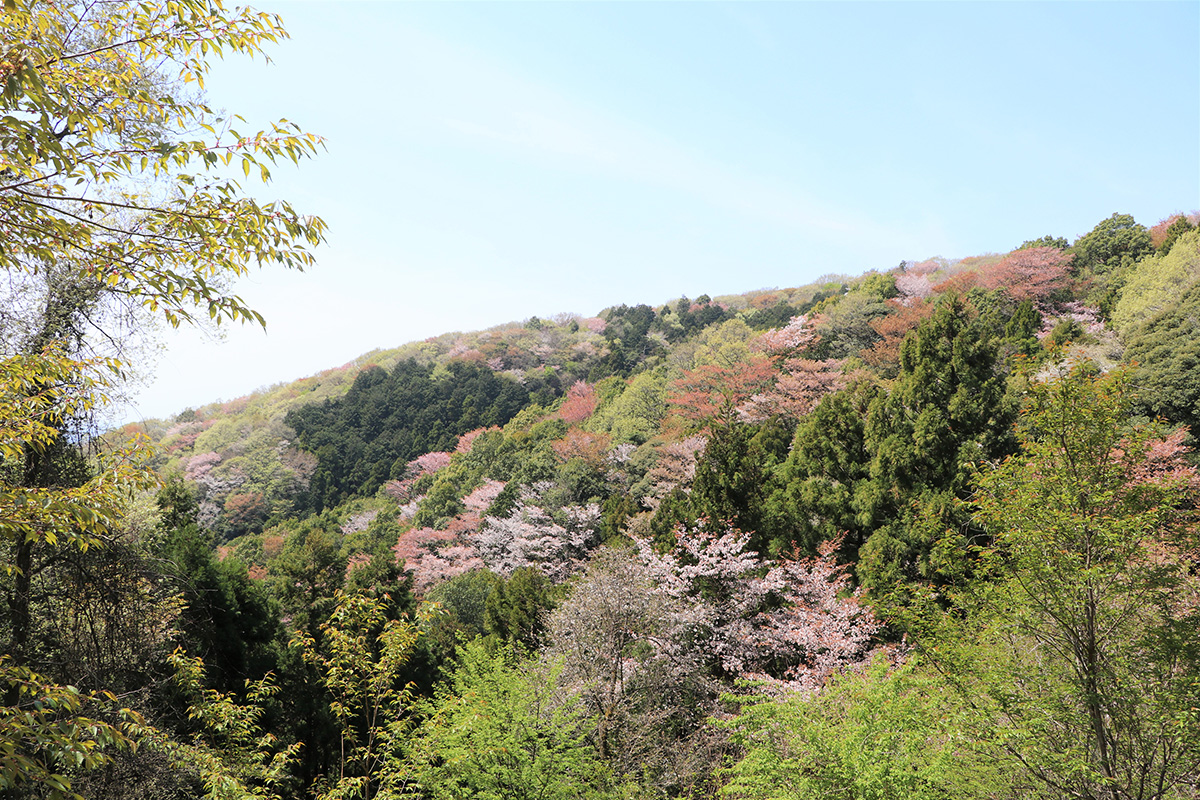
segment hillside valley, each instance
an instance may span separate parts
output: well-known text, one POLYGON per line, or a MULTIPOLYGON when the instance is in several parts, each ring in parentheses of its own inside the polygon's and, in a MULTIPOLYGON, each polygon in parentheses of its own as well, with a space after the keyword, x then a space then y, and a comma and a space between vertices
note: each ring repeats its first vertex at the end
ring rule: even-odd
POLYGON ((1200 800, 1200 128, 1200 3, 876 3, 619 3, 267 2, 262 10, 215 0, 5 0, 0 15, 0 800, 1200 800), (114 423, 132 402, 169 417, 114 423))
MULTIPOLYGON (((1105 735, 1152 736, 1172 757, 1131 750, 1113 758, 1146 767, 1173 788, 1159 797, 1197 797, 1196 726, 1159 730, 1155 710, 1194 720, 1196 686, 1196 587, 1194 434, 1200 430, 1200 238, 1196 215, 1171 217, 1150 228, 1117 213, 1074 242, 1044 236, 1003 254, 913 262, 856 277, 832 276, 802 287, 606 308, 591 317, 563 315, 417 341, 236 400, 193 408, 109 433, 114 440, 145 436, 162 488, 140 495, 126 516, 126 543, 73 566, 46 560, 37 581, 48 587, 131 558, 155 578, 115 584, 101 603, 110 633, 138 637, 142 667, 114 677, 164 726, 177 714, 244 713, 245 738, 222 745, 218 727, 195 732, 204 748, 290 764, 280 796, 339 797, 349 775, 380 781, 378 796, 515 797, 540 785, 557 797, 776 797, 779 786, 830 787, 849 774, 909 797, 1048 797, 1090 735, 1087 701, 1046 710, 1049 696, 1081 666, 1045 663, 1038 637, 1078 636, 1078 598, 1108 586, 1093 612, 1112 616, 1099 646, 1122 664, 1099 694, 1116 704, 1145 679, 1145 707, 1105 735), (1077 736, 1065 750, 1041 749, 1039 719, 1049 712, 1077 736), (146 682, 169 665, 192 676, 193 700, 146 682), (146 619, 169 619, 170 634, 133 633, 146 619), (1081 518, 1103 532, 1100 546, 1075 532, 1081 518), (1029 738, 1014 742, 995 735, 997 718, 1029 738), (1178 636, 1157 651, 1141 636, 1178 636), (1130 611, 1152 597, 1162 615, 1130 611), (1027 694, 1005 709, 1014 685, 1027 694)), ((104 773, 119 782, 147 773, 182 792, 192 779, 131 755, 104 773)), ((35 614, 46 641, 72 641, 62 618, 48 604, 35 614)), ((123 663, 101 644, 79 664, 123 663)), ((1087 770, 1070 781, 1109 781, 1087 770)))

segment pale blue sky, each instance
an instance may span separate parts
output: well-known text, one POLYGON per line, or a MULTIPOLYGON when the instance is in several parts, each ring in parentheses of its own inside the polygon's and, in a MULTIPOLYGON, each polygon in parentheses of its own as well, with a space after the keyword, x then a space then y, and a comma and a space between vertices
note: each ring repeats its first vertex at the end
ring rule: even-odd
POLYGON ((801 285, 827 274, 890 269, 902 260, 1001 252, 1045 234, 1075 238, 1114 212, 1129 213, 1148 226, 1175 211, 1200 209, 1200 3, 575 3, 288 3, 256 4, 281 14, 293 38, 272 49, 273 65, 231 60, 217 67, 208 84, 209 101, 261 124, 283 116, 327 138, 328 152, 296 169, 281 169, 262 197, 286 197, 332 226, 317 268, 305 274, 259 273, 238 288, 268 319, 268 331, 234 330, 223 344, 188 334, 168 336, 156 383, 141 394, 140 414, 161 416, 339 365, 364 352, 442 333, 563 312, 594 313, 607 306, 801 285))

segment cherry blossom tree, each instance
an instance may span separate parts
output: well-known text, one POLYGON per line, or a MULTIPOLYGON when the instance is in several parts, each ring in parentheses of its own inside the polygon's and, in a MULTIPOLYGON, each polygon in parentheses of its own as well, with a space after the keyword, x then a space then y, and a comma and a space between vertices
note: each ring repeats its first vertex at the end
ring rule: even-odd
POLYGON ((446 452, 430 452, 421 455, 410 461, 406 467, 403 478, 386 482, 383 487, 384 492, 402 502, 413 501, 419 499, 412 496, 415 484, 424 476, 435 473, 449 465, 453 454, 446 452))
POLYGON ((683 376, 675 382, 673 394, 667 400, 687 420, 706 425, 716 422, 731 422, 735 416, 737 408, 757 393, 765 390, 772 384, 774 369, 771 360, 760 355, 743 362, 731 364, 706 364, 692 370, 686 370, 683 376))
POLYGON ((751 342, 751 349, 765 354, 778 361, 791 357, 816 343, 818 336, 816 332, 817 319, 810 321, 806 314, 794 317, 782 328, 767 331, 751 342))
POLYGON ((720 671, 731 676, 760 679, 781 690, 809 693, 818 690, 835 670, 867 660, 879 622, 849 589, 845 566, 834 563, 839 541, 825 542, 816 558, 762 562, 748 547, 751 535, 731 529, 719 535, 703 531, 678 532, 676 548, 666 554, 657 554, 648 540, 638 541, 640 557, 661 591, 690 608, 688 619, 678 621, 690 629, 685 640, 713 658, 720 671))
POLYGON ((485 565, 494 572, 506 577, 522 567, 536 568, 556 583, 564 580, 579 569, 585 561, 590 550, 597 544, 601 510, 596 503, 561 508, 555 516, 545 506, 544 496, 553 486, 548 482, 540 482, 523 491, 511 515, 505 518, 487 517, 473 542, 485 565))
POLYGON ((568 390, 558 411, 558 416, 570 425, 580 423, 594 412, 599 401, 593 385, 580 381, 572 385, 568 390))
POLYGON ((422 595, 434 585, 451 577, 485 566, 476 549, 463 541, 460 518, 455 518, 451 523, 460 522, 442 530, 426 527, 414 528, 402 534, 393 548, 396 557, 413 576, 415 594, 422 595))
POLYGON ((423 594, 434 585, 453 576, 485 566, 471 539, 482 523, 481 514, 504 486, 499 482, 489 481, 464 498, 465 512, 447 520, 444 528, 416 527, 402 533, 393 549, 395 556, 413 575, 415 593, 423 594))
POLYGON ((545 657, 563 664, 558 680, 564 689, 581 700, 589 715, 589 736, 599 755, 619 774, 644 779, 666 772, 679 772, 677 762, 682 739, 700 732, 719 690, 707 676, 696 651, 679 642, 693 609, 658 588, 648 567, 630 550, 606 548, 598 553, 567 599, 549 616, 545 657))
POLYGON ((741 401, 737 407, 738 417, 745 422, 758 423, 775 416, 786 416, 798 419, 807 414, 824 395, 843 387, 842 360, 814 360, 803 357, 803 353, 820 340, 815 328, 821 319, 810 320, 805 315, 795 316, 784 328, 770 330, 751 342, 750 348, 771 358, 778 373, 773 380, 764 381, 760 389, 741 401))
POLYGON ((486 478, 481 485, 467 494, 463 499, 463 505, 469 513, 481 514, 495 501, 506 486, 505 482, 486 478))
POLYGON ((774 386, 754 394, 738 407, 738 414, 743 421, 755 423, 764 421, 774 416, 782 416, 798 419, 808 414, 822 397, 844 387, 845 381, 842 372, 842 361, 837 359, 815 360, 800 358, 791 358, 786 361, 782 372, 777 376, 774 386))
POLYGON ((561 439, 551 443, 551 448, 560 459, 565 462, 574 459, 579 459, 596 468, 602 468, 609 462, 610 446, 610 438, 606 435, 586 432, 574 427, 561 439))
POLYGON ((642 500, 651 510, 655 510, 663 498, 677 487, 689 488, 695 475, 697 462, 704 449, 706 442, 705 437, 696 435, 676 442, 670 442, 660 447, 655 465, 647 472, 646 479, 650 491, 642 500))
POLYGON ((1070 278, 1071 253, 1054 247, 1032 247, 1013 251, 994 267, 981 272, 979 282, 986 289, 1002 289, 1015 301, 1031 300, 1043 308, 1055 293, 1067 288, 1070 278))
POLYGON ((900 294, 900 303, 906 306, 926 300, 934 294, 934 288, 928 274, 907 271, 895 277, 895 285, 900 294))

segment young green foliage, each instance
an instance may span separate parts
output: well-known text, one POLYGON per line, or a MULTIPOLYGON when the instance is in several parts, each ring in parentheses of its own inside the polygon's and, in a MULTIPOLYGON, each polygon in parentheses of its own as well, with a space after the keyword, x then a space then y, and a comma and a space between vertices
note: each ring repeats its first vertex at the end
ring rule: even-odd
POLYGON ((328 777, 318 796, 322 800, 367 800, 399 797, 405 795, 412 776, 402 752, 411 727, 407 712, 411 703, 409 688, 401 684, 402 674, 417 642, 417 627, 406 620, 386 619, 387 600, 358 595, 347 596, 339 592, 331 619, 321 626, 323 635, 321 645, 302 632, 293 639, 307 663, 314 667, 330 696, 330 709, 337 721, 341 742, 338 775, 328 777))
POLYGON ((321 140, 282 120, 267 131, 240 133, 232 127, 240 118, 224 119, 189 92, 192 82, 202 89, 210 58, 232 52, 254 56, 286 34, 278 18, 244 9, 226 10, 219 0, 182 0, 170 3, 46 3, 11 0, 0 18, 0 81, 0 241, 0 270, 31 273, 65 260, 81 273, 162 313, 173 326, 193 319, 197 307, 211 318, 262 322, 262 318, 223 285, 255 264, 272 263, 299 269, 312 263, 310 248, 323 240, 324 222, 300 215, 284 202, 264 204, 245 196, 230 167, 268 181, 273 164, 314 154, 321 140))
POLYGON ((270 674, 262 680, 245 682, 245 703, 238 702, 233 695, 205 687, 206 670, 202 660, 177 650, 169 660, 175 671, 174 682, 189 700, 188 716, 199 728, 188 742, 151 729, 141 731, 146 747, 165 752, 174 768, 194 776, 203 787, 205 800, 277 800, 290 780, 290 771, 301 745, 280 746, 275 736, 263 730, 264 704, 279 691, 270 674))
POLYGON ((730 730, 734 743, 744 749, 741 757, 727 772, 728 781, 721 795, 742 800, 794 800, 833 797, 849 800, 936 800, 976 796, 976 789, 996 783, 996 765, 979 752, 962 726, 963 704, 935 678, 909 665, 893 669, 881 655, 864 671, 848 671, 838 675, 817 695, 809 697, 766 698, 743 706, 737 717, 719 723, 730 730))
POLYGON ((1147 799, 1192 796, 1200 776, 1200 617, 1195 602, 1197 583, 1189 568, 1190 529, 1180 514, 1196 484, 1194 471, 1181 465, 1173 442, 1152 427, 1128 427, 1128 381, 1122 374, 1096 378, 1078 368, 1050 382, 1033 385, 1020 434, 1024 451, 978 477, 978 518, 995 536, 994 546, 982 552, 982 579, 960 597, 964 617, 927 641, 927 651, 970 700, 978 726, 1001 757, 1023 776, 1026 797, 1127 798, 1147 799))
POLYGON ((429 707, 430 717, 420 732, 421 756, 419 780, 423 792, 433 800, 455 800, 466 796, 483 800, 571 800, 607 797, 608 772, 586 740, 586 726, 581 703, 557 687, 561 665, 549 667, 523 660, 516 649, 502 648, 492 652, 479 639, 459 649, 458 665, 449 681, 439 689, 429 707))
POLYGON ((57 686, 42 677, 3 658, 0 662, 0 688, 14 700, 0 707, 0 791, 10 794, 34 789, 49 800, 82 800, 72 789, 71 774, 101 769, 111 761, 114 753, 135 748, 137 732, 143 727, 139 716, 123 708, 115 722, 102 718, 117 702, 108 692, 81 692, 72 686, 57 686), (85 712, 96 713, 96 717, 84 716, 85 712))

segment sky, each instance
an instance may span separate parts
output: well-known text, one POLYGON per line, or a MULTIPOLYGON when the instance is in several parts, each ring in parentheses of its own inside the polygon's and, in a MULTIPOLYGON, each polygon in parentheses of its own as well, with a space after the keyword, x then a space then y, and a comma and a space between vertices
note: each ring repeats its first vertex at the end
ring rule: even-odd
POLYGON ((271 64, 234 57, 216 64, 206 84, 208 102, 262 126, 284 117, 325 138, 325 151, 296 168, 279 167, 270 185, 246 187, 262 200, 284 198, 330 225, 315 267, 303 273, 266 268, 235 286, 240 295, 267 318, 267 328, 231 327, 219 339, 205 331, 162 331, 158 364, 130 410, 130 419, 161 417, 345 364, 367 352, 433 336, 563 313, 594 315, 605 307, 805 285, 825 275, 889 270, 904 260, 1002 253, 1046 234, 1074 239, 1117 211, 1150 226, 1172 213, 1200 209, 1200 2, 885 2, 273 2, 254 6, 281 15, 292 38, 269 49, 271 64))

